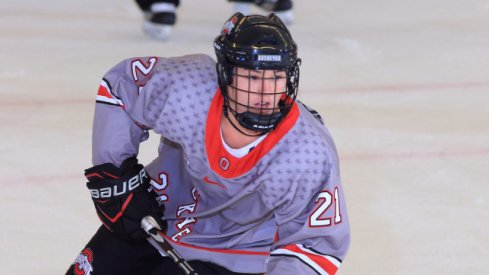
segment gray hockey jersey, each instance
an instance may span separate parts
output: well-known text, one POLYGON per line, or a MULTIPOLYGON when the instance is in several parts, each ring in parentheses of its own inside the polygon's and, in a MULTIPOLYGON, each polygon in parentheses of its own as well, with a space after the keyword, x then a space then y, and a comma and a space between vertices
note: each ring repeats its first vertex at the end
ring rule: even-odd
POLYGON ((144 57, 128 59, 115 66, 104 76, 98 92, 93 131, 93 165, 109 162, 119 165, 126 158, 138 155, 139 144, 147 138, 150 129, 162 136, 156 159, 146 166, 154 187, 166 207, 165 214, 169 224, 165 237, 186 260, 211 261, 235 272, 277 274, 334 274, 345 256, 349 243, 349 226, 341 181, 337 154, 332 138, 316 113, 297 101, 285 119, 244 157, 238 158, 229 153, 223 145, 220 130, 220 122, 223 115, 223 97, 218 86, 215 61, 205 55, 190 55, 176 58, 144 57))

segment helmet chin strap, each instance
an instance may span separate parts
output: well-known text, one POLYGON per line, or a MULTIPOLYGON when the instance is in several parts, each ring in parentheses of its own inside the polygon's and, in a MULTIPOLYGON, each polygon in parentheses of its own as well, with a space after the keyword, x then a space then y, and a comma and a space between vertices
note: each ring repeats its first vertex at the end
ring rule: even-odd
POLYGON ((234 115, 239 124, 244 127, 251 130, 268 132, 275 128, 275 127, 282 118, 282 113, 279 112, 268 115, 261 115, 249 112, 244 112, 242 113, 234 113, 234 115), (266 121, 268 123, 262 123, 266 121))
MULTIPOLYGON (((250 134, 245 132, 237 126, 229 116, 228 107, 227 109, 226 103, 223 107, 223 113, 226 118, 237 131, 244 135, 251 137, 257 137, 262 136, 269 132, 271 129, 263 131, 256 130, 254 129, 250 129, 247 127, 238 122, 241 126, 249 130, 251 130, 257 132, 256 134, 250 134)), ((233 114, 237 121, 236 115, 233 114)))

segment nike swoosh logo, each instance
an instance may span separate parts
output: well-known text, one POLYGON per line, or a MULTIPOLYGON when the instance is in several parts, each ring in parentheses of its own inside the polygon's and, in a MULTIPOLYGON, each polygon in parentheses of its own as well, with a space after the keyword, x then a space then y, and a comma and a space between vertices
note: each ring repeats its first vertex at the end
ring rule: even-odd
POLYGON ((212 181, 207 177, 209 176, 205 176, 204 178, 204 182, 211 184, 216 185, 224 189, 227 189, 227 187, 217 182, 213 181, 212 181))

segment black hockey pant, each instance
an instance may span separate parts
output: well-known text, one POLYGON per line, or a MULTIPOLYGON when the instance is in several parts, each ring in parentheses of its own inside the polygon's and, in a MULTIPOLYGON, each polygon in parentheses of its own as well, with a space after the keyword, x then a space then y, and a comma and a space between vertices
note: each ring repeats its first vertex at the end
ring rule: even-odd
MULTIPOLYGON (((167 257, 162 257, 156 249, 152 245, 147 242, 136 243, 129 243, 113 236, 105 227, 101 226, 68 270, 65 275, 81 274, 100 275, 185 275, 173 261, 167 257)), ((244 273, 235 273, 213 263, 200 261, 189 261, 189 263, 199 275, 239 275, 244 273)))

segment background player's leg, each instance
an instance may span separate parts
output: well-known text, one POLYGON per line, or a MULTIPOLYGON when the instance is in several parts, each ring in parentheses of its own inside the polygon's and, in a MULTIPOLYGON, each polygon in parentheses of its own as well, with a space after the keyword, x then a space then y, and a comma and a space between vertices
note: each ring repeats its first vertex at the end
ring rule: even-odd
POLYGON ((145 241, 138 243, 129 243, 114 237, 105 227, 101 226, 86 246, 76 258, 66 273, 66 275, 82 274, 101 275, 107 274, 130 275, 147 275, 157 266, 161 263, 162 258, 152 245, 145 241), (92 273, 84 273, 90 269, 92 273))
POLYGON ((239 12, 245 15, 251 14, 250 13, 250 8, 252 4, 256 1, 252 0, 228 0, 229 2, 233 2, 233 11, 235 12, 239 12))
POLYGON ((151 37, 158 40, 167 40, 170 36, 174 25, 175 25, 177 17, 176 14, 176 10, 179 5, 179 0, 135 0, 139 6, 143 11, 145 15, 145 19, 143 25, 143 29, 146 34, 151 37))
POLYGON ((251 13, 250 5, 254 4, 267 12, 272 12, 276 14, 285 24, 289 25, 293 23, 294 19, 292 10, 293 6, 292 0, 227 0, 234 3, 234 12, 240 12, 246 15, 251 13))
POLYGON ((256 4, 265 10, 270 12, 274 12, 285 24, 289 25, 293 23, 294 19, 293 13, 292 11, 293 5, 291 0, 255 0, 256 4))
POLYGON ((179 5, 180 0, 136 0, 136 2, 141 9, 141 10, 145 11, 149 11, 152 4, 159 3, 167 3, 174 4, 177 8, 179 5))

